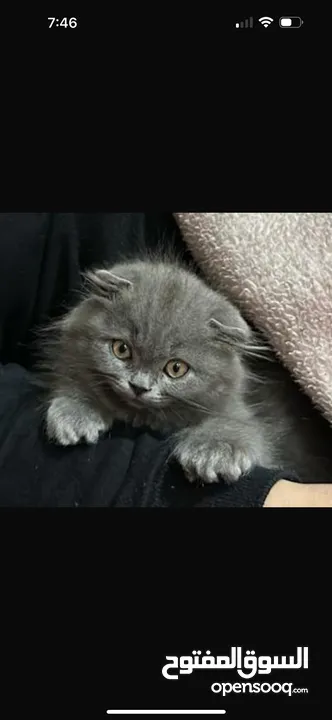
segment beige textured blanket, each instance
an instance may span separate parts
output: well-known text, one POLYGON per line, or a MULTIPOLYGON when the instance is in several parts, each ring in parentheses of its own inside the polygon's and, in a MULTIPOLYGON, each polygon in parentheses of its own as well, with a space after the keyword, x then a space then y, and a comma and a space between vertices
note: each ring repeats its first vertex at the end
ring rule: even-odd
POLYGON ((265 335, 281 359, 314 402, 332 424, 332 213, 176 213, 175 217, 191 252, 212 286, 224 292, 265 335))

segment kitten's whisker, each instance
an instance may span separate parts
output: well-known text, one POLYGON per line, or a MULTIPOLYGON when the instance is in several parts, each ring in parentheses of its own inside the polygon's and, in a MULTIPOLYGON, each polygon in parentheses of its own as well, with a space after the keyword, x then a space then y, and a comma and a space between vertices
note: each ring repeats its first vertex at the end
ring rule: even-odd
POLYGON ((246 356, 255 358, 266 361, 267 362, 275 362, 275 358, 273 356, 269 357, 269 356, 262 353, 255 352, 250 349, 246 348, 243 348, 243 352, 246 356))
POLYGON ((266 347, 262 347, 262 345, 243 345, 243 350, 247 350, 247 352, 256 351, 264 353, 271 354, 271 352, 270 348, 266 347))
POLYGON ((172 399, 173 399, 177 401, 181 404, 197 409, 204 413, 209 415, 213 415, 213 412, 209 409, 197 402, 189 399, 187 398, 177 398, 171 395, 172 399))
POLYGON ((184 422, 184 419, 182 415, 174 408, 171 409, 172 414, 173 414, 178 417, 181 422, 184 422))
MULTIPOLYGON (((272 385, 272 381, 268 378, 255 372, 253 372, 247 371, 246 378, 250 383, 251 384, 262 384, 266 385, 270 383, 272 385)), ((250 392, 250 388, 251 387, 247 388, 247 392, 250 392)))

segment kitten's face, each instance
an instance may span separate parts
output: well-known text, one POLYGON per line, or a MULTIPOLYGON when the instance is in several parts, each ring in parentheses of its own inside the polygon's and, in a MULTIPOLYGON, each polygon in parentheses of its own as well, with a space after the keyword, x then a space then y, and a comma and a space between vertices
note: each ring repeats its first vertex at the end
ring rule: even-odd
POLYGON ((199 405, 209 409, 216 393, 228 393, 236 392, 243 378, 243 369, 238 353, 220 339, 220 333, 208 322, 214 318, 241 335, 247 334, 247 327, 236 309, 221 296, 210 289, 196 276, 175 266, 140 261, 112 268, 119 286, 106 271, 99 271, 100 287, 97 281, 98 273, 90 277, 94 284, 93 293, 73 316, 72 323, 80 324, 80 350, 92 371, 104 380, 122 401, 136 409, 173 410, 178 412, 199 405), (130 282, 123 282, 121 276, 130 282))

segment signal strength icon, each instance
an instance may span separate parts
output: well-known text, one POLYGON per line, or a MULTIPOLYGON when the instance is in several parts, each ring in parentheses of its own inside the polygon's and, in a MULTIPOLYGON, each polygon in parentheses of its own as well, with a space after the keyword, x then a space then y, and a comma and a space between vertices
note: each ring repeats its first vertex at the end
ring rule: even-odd
POLYGON ((267 16, 260 18, 259 21, 264 27, 268 27, 273 21, 273 18, 271 18, 267 16))
POLYGON ((240 22, 241 23, 236 23, 235 27, 238 28, 253 28, 253 17, 250 17, 250 18, 240 22))

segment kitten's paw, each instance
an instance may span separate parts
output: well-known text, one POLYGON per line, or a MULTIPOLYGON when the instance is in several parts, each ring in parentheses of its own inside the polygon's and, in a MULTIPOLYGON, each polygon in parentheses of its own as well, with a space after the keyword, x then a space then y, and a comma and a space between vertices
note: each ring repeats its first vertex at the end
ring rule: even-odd
POLYGON ((211 438, 205 438, 199 441, 195 433, 193 438, 188 437, 180 442, 177 447, 174 454, 184 471, 186 478, 191 482, 197 482, 200 484, 209 484, 219 482, 219 476, 227 483, 236 482, 241 476, 249 471, 256 463, 256 458, 254 452, 249 448, 239 447, 234 444, 227 443, 211 438))
POLYGON ((53 400, 48 409, 46 419, 46 425, 47 435, 50 440, 55 441, 61 445, 65 446, 78 444, 82 440, 89 444, 93 444, 97 442, 100 434, 110 428, 110 423, 106 424, 101 417, 92 410, 81 404, 78 401, 63 397, 58 397, 53 400))

